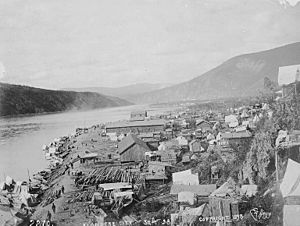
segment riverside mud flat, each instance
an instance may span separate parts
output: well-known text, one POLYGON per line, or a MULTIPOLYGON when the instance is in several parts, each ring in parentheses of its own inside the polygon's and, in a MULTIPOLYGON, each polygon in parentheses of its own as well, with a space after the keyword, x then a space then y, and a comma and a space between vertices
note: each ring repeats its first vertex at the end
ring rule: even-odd
POLYGON ((97 153, 99 157, 102 155, 104 160, 110 153, 112 156, 116 154, 116 143, 109 140, 105 137, 101 137, 101 129, 96 127, 92 127, 80 135, 71 138, 64 144, 65 151, 71 151, 64 160, 63 163, 52 172, 48 181, 50 187, 44 195, 43 200, 37 207, 32 219, 42 221, 47 220, 49 211, 51 215, 51 223, 59 225, 82 225, 85 223, 91 222, 94 218, 93 214, 89 213, 89 208, 87 203, 83 202, 76 202, 70 203, 73 198, 78 194, 84 192, 75 186, 73 173, 77 171, 78 172, 86 173, 94 167, 94 164, 81 164, 78 157, 86 155, 88 153, 97 153), (60 192, 60 196, 52 196, 62 189, 64 186, 64 193, 60 192), (55 206, 55 211, 53 211, 53 203, 55 206))

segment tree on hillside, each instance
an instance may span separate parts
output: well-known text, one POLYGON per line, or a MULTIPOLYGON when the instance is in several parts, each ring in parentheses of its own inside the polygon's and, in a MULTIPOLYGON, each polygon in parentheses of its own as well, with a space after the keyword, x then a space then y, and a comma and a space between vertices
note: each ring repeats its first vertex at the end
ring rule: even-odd
POLYGON ((275 166, 270 166, 273 162, 275 150, 274 148, 275 144, 275 140, 278 134, 278 130, 291 130, 300 128, 300 105, 299 96, 295 95, 289 99, 283 99, 280 101, 276 101, 274 93, 268 92, 258 98, 258 103, 266 103, 270 106, 270 110, 273 112, 272 117, 268 117, 267 112, 264 112, 263 118, 261 118, 260 122, 257 126, 255 134, 251 144, 250 150, 247 154, 246 160, 244 166, 244 170, 248 171, 247 176, 253 178, 249 178, 249 180, 256 181, 266 180, 275 168, 275 166))
POLYGON ((273 122, 281 128, 279 129, 288 129, 286 130, 300 129, 300 116, 299 118, 300 112, 300 97, 296 95, 294 95, 288 99, 284 99, 283 101, 277 103, 273 103, 273 122))
POLYGON ((251 145, 250 150, 247 154, 247 156, 244 165, 244 170, 246 173, 246 178, 252 183, 260 182, 266 180, 270 173, 273 173, 268 171, 271 160, 274 156, 274 149, 272 145, 272 139, 271 135, 267 132, 262 131, 258 131, 255 135, 252 141, 251 145))

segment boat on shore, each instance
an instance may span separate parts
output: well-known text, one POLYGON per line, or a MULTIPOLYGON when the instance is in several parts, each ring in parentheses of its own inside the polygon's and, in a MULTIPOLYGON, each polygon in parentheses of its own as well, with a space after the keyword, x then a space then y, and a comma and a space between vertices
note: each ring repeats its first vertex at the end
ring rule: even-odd
POLYGON ((37 205, 41 203, 44 192, 48 189, 47 182, 43 177, 48 176, 48 173, 44 172, 38 173, 40 181, 36 178, 29 179, 29 181, 16 181, 8 175, 5 180, 6 181, 0 182, 0 213, 5 218, 0 220, 6 220, 0 223, 4 223, 4 225, 29 225, 31 217, 34 212, 37 205))

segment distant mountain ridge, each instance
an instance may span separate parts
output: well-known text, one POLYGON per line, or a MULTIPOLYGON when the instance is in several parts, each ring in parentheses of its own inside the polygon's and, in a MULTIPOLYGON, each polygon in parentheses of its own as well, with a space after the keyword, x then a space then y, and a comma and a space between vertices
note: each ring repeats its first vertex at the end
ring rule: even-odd
POLYGON ((136 83, 138 84, 127 85, 129 86, 115 87, 96 87, 76 88, 63 88, 63 90, 69 90, 81 92, 87 92, 85 91, 94 92, 101 93, 101 94, 119 97, 121 98, 125 98, 141 94, 142 93, 149 92, 164 88, 169 86, 172 84, 162 84, 142 83, 136 83))
POLYGON ((0 116, 5 116, 25 114, 47 113, 71 110, 84 110, 100 108, 115 107, 119 106, 130 105, 131 103, 125 100, 115 97, 106 96, 98 93, 88 92, 60 91, 43 89, 26 86, 8 84, 4 83, 0 83, 0 116))
POLYGON ((264 89, 265 81, 270 81, 278 85, 278 68, 281 66, 291 65, 300 63, 300 42, 291 44, 269 50, 237 56, 232 58, 215 68, 189 81, 155 91, 156 92, 146 92, 137 96, 132 95, 126 99, 136 103, 158 103, 197 99, 202 100, 216 99, 220 98, 253 96, 257 95, 259 91, 264 89))

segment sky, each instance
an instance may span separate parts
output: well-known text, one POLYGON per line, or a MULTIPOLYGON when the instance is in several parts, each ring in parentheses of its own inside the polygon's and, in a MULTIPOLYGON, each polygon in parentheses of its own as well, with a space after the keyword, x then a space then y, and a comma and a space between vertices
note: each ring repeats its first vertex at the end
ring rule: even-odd
POLYGON ((295 42, 300 41, 300 3, 296 0, 113 0, 8 0, 0 0, 0 81, 16 84, 21 84, 44 88, 55 89, 77 87, 102 86, 115 87, 144 82, 155 83, 178 83, 189 80, 200 75, 232 57, 237 55, 264 50, 295 42))

